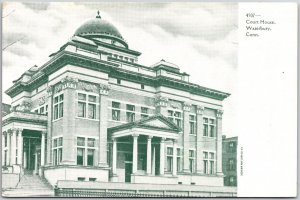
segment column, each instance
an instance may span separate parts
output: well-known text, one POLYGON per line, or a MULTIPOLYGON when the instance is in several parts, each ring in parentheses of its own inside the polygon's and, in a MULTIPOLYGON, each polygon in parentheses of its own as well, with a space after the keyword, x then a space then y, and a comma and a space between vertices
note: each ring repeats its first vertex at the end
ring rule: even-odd
POLYGON ((159 94, 155 99, 156 111, 157 114, 160 114, 166 117, 168 116, 167 106, 168 104, 168 98, 160 96, 159 94))
POLYGON ((132 170, 132 174, 136 173, 137 171, 137 166, 138 162, 137 164, 138 152, 138 135, 133 135, 133 159, 132 170))
POLYGON ((192 105, 186 102, 183 105, 183 172, 189 173, 190 172, 189 163, 189 153, 190 143, 189 138, 190 128, 189 121, 189 117, 191 106, 192 105))
POLYGON ((27 159, 26 152, 24 152, 23 155, 23 168, 26 169, 27 167, 27 159))
POLYGON ((155 163, 156 165, 155 161, 156 153, 156 149, 154 145, 153 147, 152 162, 152 172, 151 172, 154 177, 155 175, 155 163))
POLYGON ((2 135, 2 149, 1 147, 2 153, 2 166, 4 166, 5 160, 5 149, 4 151, 5 145, 5 132, 3 132, 2 135))
POLYGON ((17 129, 12 129, 12 133, 11 144, 11 165, 17 164, 16 163, 16 141, 17 129))
POLYGON ((172 175, 175 176, 177 175, 177 141, 175 140, 173 140, 173 164, 172 175))
POLYGON ((151 144, 152 136, 148 136, 147 143, 147 174, 151 174, 151 163, 152 155, 151 156, 152 147, 151 149, 152 145, 151 144))
POLYGON ((11 132, 7 132, 7 162, 6 160, 7 165, 11 165, 11 132))
POLYGON ((203 154, 202 150, 203 150, 202 144, 203 140, 202 141, 203 135, 203 119, 204 107, 202 106, 197 106, 197 133, 196 142, 197 140, 196 147, 196 173, 200 173, 199 174, 203 173, 204 166, 203 165, 203 154))
POLYGON ((23 140, 22 133, 22 129, 19 129, 18 132, 18 148, 17 163, 18 165, 22 165, 23 148, 23 140))
POLYGON ((109 87, 108 85, 100 84, 99 87, 100 98, 99 99, 99 110, 100 108, 99 114, 100 112, 99 119, 99 136, 98 165, 100 167, 108 167, 107 160, 107 130, 108 110, 108 99, 109 87))
POLYGON ((41 140, 41 166, 44 166, 45 164, 45 138, 46 132, 41 132, 42 137, 41 140))
MULTIPOLYGON (((49 86, 47 89, 48 95, 47 105, 48 105, 47 127, 47 139, 46 156, 46 164, 51 166, 52 164, 52 118, 53 114, 52 109, 53 103, 53 86, 49 86)), ((25 167, 25 157, 24 159, 24 169, 25 167)))
POLYGON ((113 175, 117 174, 117 170, 116 172, 117 166, 117 142, 116 138, 113 138, 113 154, 112 169, 112 173, 113 175))
POLYGON ((222 168, 222 118, 223 110, 217 110, 217 133, 216 137, 217 135, 216 141, 217 139, 216 159, 216 174, 219 175, 223 175, 222 168))
POLYGON ((165 139, 167 138, 161 138, 160 147, 160 175, 164 175, 165 167, 164 163, 165 161, 165 139))
POLYGON ((35 159, 34 168, 34 174, 38 174, 38 168, 37 164, 38 160, 38 155, 36 151, 35 155, 35 159))

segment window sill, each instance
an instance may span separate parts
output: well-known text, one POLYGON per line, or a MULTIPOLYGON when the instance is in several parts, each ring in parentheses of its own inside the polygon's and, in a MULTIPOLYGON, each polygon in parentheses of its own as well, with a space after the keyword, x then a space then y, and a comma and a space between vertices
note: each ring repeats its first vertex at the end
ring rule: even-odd
POLYGON ((56 119, 51 122, 56 122, 63 119, 63 117, 56 119))
POLYGON ((75 119, 89 120, 92 121, 99 121, 99 119, 93 119, 81 117, 75 117, 75 119))

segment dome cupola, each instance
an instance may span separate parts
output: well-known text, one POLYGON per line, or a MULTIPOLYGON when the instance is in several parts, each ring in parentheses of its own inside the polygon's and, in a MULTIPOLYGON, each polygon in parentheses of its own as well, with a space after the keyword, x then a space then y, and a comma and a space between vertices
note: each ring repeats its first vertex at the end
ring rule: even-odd
POLYGON ((95 39, 103 42, 110 43, 117 46, 122 46, 128 49, 128 45, 126 41, 125 41, 120 33, 116 27, 109 22, 101 18, 99 10, 95 19, 91 19, 87 21, 83 24, 76 30, 74 35, 76 36, 80 36, 85 37, 91 39, 95 39))

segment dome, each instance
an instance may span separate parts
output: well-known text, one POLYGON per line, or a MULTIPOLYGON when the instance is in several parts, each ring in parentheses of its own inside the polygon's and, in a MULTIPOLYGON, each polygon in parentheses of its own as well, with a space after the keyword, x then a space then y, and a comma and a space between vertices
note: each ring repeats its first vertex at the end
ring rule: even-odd
POLYGON ((101 18, 98 11, 98 14, 95 19, 92 19, 87 21, 83 24, 76 30, 74 35, 77 36, 82 36, 92 38, 107 38, 115 40, 120 42, 124 44, 124 42, 126 47, 127 45, 127 44, 120 33, 116 27, 109 22, 101 18))

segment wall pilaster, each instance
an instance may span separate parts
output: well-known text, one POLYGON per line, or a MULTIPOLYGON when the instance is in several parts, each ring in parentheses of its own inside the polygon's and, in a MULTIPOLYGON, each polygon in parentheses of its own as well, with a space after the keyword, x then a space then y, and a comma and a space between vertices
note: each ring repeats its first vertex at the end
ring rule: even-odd
POLYGON ((217 151, 216 157, 217 161, 216 165, 216 171, 217 175, 223 175, 222 168, 222 120, 223 110, 217 110, 217 114, 216 112, 217 118, 217 139, 217 147, 216 151, 217 151))
POLYGON ((46 138, 47 142, 46 149, 46 165, 52 165, 52 129, 53 123, 52 125, 53 115, 53 86, 48 86, 47 90, 48 96, 47 102, 48 106, 47 127, 47 133, 48 133, 46 138))
POLYGON ((98 166, 101 167, 108 167, 107 158, 107 130, 108 110, 108 97, 109 91, 110 89, 108 85, 100 84, 99 87, 99 92, 100 96, 99 101, 99 109, 100 107, 99 114, 100 112, 99 119, 99 137, 98 156, 98 166))
POLYGON ((202 106, 197 106, 197 126, 196 146, 196 173, 202 174, 203 172, 203 167, 204 169, 203 162, 203 158, 202 145, 203 139, 202 141, 203 135, 203 119, 204 107, 202 106))
POLYGON ((189 135, 190 131, 189 120, 189 116, 191 109, 191 104, 187 102, 184 102, 183 107, 183 155, 183 172, 189 173, 190 172, 189 165, 189 150, 190 146, 189 135))

